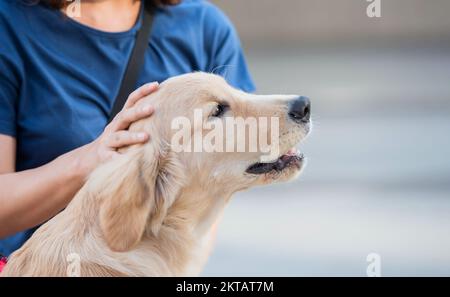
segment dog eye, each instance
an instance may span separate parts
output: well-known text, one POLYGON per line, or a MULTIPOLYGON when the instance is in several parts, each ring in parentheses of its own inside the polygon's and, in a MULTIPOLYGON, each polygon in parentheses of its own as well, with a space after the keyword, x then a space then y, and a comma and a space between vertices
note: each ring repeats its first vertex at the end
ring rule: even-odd
POLYGON ((211 115, 211 117, 219 117, 223 116, 223 115, 229 108, 229 106, 225 104, 218 104, 213 111, 211 115))

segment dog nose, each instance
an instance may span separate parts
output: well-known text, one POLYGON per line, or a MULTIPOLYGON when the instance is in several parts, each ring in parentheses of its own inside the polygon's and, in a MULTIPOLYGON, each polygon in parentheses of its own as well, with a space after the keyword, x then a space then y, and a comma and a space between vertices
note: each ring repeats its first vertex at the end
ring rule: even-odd
POLYGON ((301 96, 293 101, 290 106, 289 113, 289 117, 293 120, 298 123, 305 123, 309 121, 310 120, 311 112, 311 105, 310 101, 307 97, 301 96))

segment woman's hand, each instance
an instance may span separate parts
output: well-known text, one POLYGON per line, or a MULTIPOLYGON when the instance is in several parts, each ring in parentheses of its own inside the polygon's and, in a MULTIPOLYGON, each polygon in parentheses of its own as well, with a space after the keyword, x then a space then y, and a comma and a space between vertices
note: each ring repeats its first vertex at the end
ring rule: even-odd
POLYGON ((0 211, 0 238, 32 227, 41 224, 57 214, 66 207, 85 182, 88 175, 100 164, 118 155, 117 149, 130 145, 147 142, 150 136, 144 133, 133 133, 126 130, 130 124, 140 119, 150 116, 154 109, 149 106, 138 109, 136 104, 139 100, 157 90, 159 84, 151 83, 143 86, 130 95, 123 109, 105 129, 98 139, 91 143, 60 156, 46 165, 19 172, 14 172, 16 142, 14 138, 9 136, 0 137, 0 152, 3 159, 0 163, 0 211))
POLYGON ((127 130, 132 123, 144 118, 148 117, 155 111, 151 105, 147 105, 136 107, 136 103, 140 100, 158 89, 158 83, 154 82, 142 86, 131 94, 128 98, 123 108, 105 129, 103 133, 93 142, 87 145, 83 154, 85 155, 81 165, 82 174, 85 176, 91 172, 96 166, 113 158, 119 154, 118 150, 123 147, 146 142, 149 140, 149 135, 144 132, 131 132, 127 130))

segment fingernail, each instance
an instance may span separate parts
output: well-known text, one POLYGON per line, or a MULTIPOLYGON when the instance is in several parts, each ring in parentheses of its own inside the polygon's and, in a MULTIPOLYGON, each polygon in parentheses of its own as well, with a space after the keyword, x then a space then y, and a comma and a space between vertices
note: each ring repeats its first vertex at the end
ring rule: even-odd
POLYGON ((141 140, 145 140, 147 136, 147 134, 145 133, 138 133, 137 136, 138 139, 141 140))
POLYGON ((152 89, 160 85, 159 84, 158 82, 151 82, 153 83, 149 83, 147 86, 147 89, 152 89))
POLYGON ((146 105, 148 106, 144 106, 142 109, 143 112, 145 113, 149 113, 153 111, 153 107, 150 105, 146 105))

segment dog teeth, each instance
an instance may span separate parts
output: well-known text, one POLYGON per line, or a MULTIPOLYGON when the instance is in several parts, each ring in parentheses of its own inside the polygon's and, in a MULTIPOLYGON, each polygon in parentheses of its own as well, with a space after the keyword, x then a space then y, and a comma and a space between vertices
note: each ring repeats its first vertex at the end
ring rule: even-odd
POLYGON ((297 148, 291 148, 291 149, 287 151, 285 155, 290 156, 296 156, 300 154, 300 153, 297 148))
POLYGON ((296 148, 292 148, 285 154, 291 156, 293 155, 296 155, 297 153, 297 149, 296 148))

